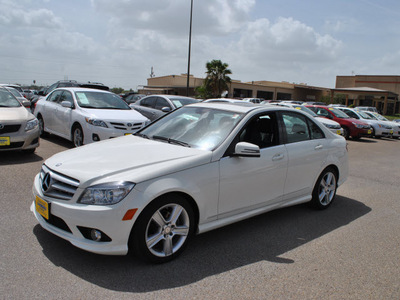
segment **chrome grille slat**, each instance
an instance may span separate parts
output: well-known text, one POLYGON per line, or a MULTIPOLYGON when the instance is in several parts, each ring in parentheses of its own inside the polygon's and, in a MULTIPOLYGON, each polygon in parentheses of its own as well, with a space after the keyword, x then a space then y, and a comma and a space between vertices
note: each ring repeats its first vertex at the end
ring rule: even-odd
POLYGON ((74 195, 76 191, 79 186, 79 181, 69 177, 56 172, 48 168, 47 166, 43 165, 40 174, 40 184, 44 195, 58 199, 63 200, 70 200, 74 195))

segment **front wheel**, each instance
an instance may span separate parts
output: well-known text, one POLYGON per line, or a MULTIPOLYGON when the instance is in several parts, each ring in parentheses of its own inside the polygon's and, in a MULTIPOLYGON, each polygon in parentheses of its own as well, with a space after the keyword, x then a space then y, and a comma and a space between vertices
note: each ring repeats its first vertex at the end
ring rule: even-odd
POLYGON ((311 203, 315 208, 320 209, 325 209, 331 204, 335 197, 337 188, 337 175, 335 169, 329 168, 323 171, 319 177, 316 183, 312 194, 312 198, 311 203))
POLYGON ((343 127, 343 135, 347 141, 350 137, 350 132, 348 128, 347 127, 343 127))
POLYGON ((72 131, 72 138, 74 146, 74 147, 78 147, 83 145, 84 135, 83 136, 83 131, 80 125, 75 125, 72 131))
POLYGON ((132 231, 129 243, 129 249, 133 248, 135 254, 147 261, 155 263, 163 263, 172 260, 182 252, 188 241, 194 231, 195 223, 193 209, 184 198, 178 195, 169 195, 156 200, 147 207, 141 214, 136 222, 132 231))

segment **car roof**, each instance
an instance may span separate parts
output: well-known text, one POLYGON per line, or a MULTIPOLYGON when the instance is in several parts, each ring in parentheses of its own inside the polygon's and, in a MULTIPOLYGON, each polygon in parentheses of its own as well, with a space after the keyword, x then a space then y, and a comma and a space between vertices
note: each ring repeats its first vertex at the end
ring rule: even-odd
POLYGON ((90 88, 78 87, 61 87, 56 89, 55 89, 51 92, 53 92, 57 90, 68 90, 74 92, 84 92, 82 91, 89 92, 94 92, 107 93, 111 93, 110 91, 97 89, 90 88))
MULTIPOLYGON (((240 113, 246 114, 252 111, 261 111, 259 112, 282 110, 289 111, 293 112, 293 109, 288 107, 281 107, 267 104, 263 105, 256 105, 249 103, 245 102, 241 103, 219 102, 199 102, 201 103, 191 104, 187 106, 194 107, 211 108, 215 109, 224 110, 240 113)), ((305 112, 300 112, 303 113, 305 112)))

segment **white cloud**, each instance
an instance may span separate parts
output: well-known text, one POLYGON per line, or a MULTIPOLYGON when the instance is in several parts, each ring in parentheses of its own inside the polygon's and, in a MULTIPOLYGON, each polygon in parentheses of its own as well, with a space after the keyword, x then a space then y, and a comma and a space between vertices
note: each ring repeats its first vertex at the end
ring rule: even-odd
POLYGON ((2 1, 0 4, 0 26, 8 26, 16 28, 20 27, 49 28, 61 28, 62 24, 61 20, 54 15, 54 13, 49 10, 45 9, 39 9, 28 11, 21 5, 12 1, 2 1))

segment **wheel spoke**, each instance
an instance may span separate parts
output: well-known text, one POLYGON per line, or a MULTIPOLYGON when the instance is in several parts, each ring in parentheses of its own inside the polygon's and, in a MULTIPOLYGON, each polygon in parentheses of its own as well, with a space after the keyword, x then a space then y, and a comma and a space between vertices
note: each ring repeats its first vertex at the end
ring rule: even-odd
POLYGON ((174 206, 169 222, 170 220, 171 224, 175 225, 183 210, 183 207, 179 206, 180 205, 176 205, 174 206))
POLYGON ((165 226, 167 223, 166 221, 159 210, 152 216, 152 220, 155 222, 161 227, 165 226))
POLYGON ((174 235, 176 235, 187 236, 189 232, 189 228, 186 226, 178 226, 180 227, 175 227, 173 231, 174 235))
POLYGON ((164 245, 163 249, 165 256, 167 256, 173 254, 173 249, 172 236, 169 235, 165 237, 164 245))
POLYGON ((147 247, 150 249, 154 247, 156 245, 162 240, 164 239, 164 236, 161 231, 160 232, 155 235, 154 235, 150 237, 146 240, 147 247))

